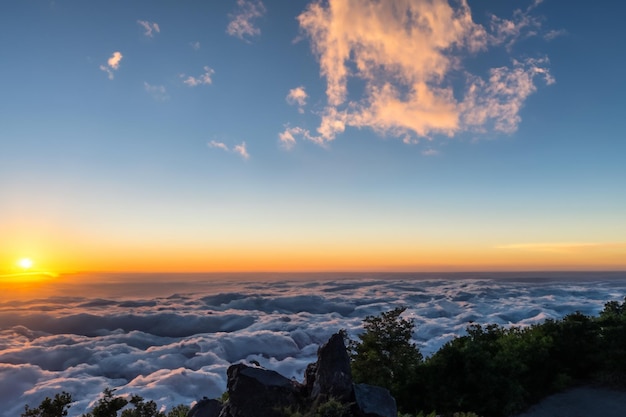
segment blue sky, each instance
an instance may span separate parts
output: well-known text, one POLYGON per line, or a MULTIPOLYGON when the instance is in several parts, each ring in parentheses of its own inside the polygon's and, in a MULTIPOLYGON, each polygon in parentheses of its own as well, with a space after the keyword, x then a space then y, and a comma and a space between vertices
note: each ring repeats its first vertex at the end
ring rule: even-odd
POLYGON ((41 268, 59 271, 87 270, 364 270, 626 268, 625 125, 623 110, 625 54, 619 43, 626 35, 620 20, 625 7, 615 2, 497 1, 393 1, 377 3, 356 1, 111 1, 8 1, 0 4, 0 190, 1 270, 9 270, 20 257, 32 257, 41 268))

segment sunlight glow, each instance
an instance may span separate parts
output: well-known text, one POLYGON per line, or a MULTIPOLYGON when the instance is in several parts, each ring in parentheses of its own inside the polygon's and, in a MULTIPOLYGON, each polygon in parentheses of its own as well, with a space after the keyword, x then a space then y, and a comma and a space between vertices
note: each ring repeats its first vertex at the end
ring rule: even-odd
POLYGON ((28 258, 23 258, 18 261, 18 264, 22 269, 27 270, 32 268, 34 264, 32 260, 28 258))

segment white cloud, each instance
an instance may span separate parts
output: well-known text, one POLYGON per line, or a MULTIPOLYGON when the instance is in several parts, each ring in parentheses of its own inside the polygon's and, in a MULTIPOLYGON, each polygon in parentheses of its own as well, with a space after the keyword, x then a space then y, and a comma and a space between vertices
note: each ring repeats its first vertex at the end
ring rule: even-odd
POLYGON ((142 20, 137 20, 137 23, 142 26, 145 30, 144 35, 151 38, 154 36, 154 32, 159 33, 160 33, 160 29, 159 25, 155 22, 144 21, 142 20))
POLYGON ((242 158, 246 159, 246 160, 250 158, 250 156, 247 150, 245 141, 240 144, 234 146, 233 150, 234 152, 239 154, 242 158))
POLYGON ((226 31, 229 35, 237 37, 245 41, 247 37, 257 36, 261 33, 259 28, 254 25, 253 20, 260 18, 265 14, 266 10, 264 4, 260 1, 237 0, 237 11, 234 13, 229 15, 230 20, 226 31))
POLYGON ((195 41, 197 42, 193 42, 190 44, 193 49, 195 50, 199 50, 201 47, 201 45, 199 41, 195 41))
MULTIPOLYGON (((370 128, 381 135, 403 138, 411 142, 420 137, 431 138, 435 135, 453 136, 465 130, 479 131, 490 120, 497 131, 509 133, 515 131, 520 120, 519 112, 529 94, 536 90, 535 81, 539 74, 549 85, 553 80, 549 73, 546 59, 528 59, 492 69, 487 76, 465 73, 463 59, 499 45, 509 48, 520 39, 534 35, 540 28, 540 20, 529 14, 536 4, 524 11, 516 10, 511 19, 492 17, 488 29, 474 22, 466 0, 459 0, 452 5, 446 0, 419 1, 415 0, 328 0, 328 2, 314 1, 297 17, 304 34, 310 39, 313 50, 319 61, 321 75, 326 79, 327 107, 320 113, 321 121, 316 134, 302 134, 305 138, 323 144, 333 140, 348 127, 370 128), (358 80, 359 90, 351 90, 350 80, 358 80), (450 82, 452 78, 466 80, 465 85, 450 82), (470 103, 478 103, 481 109, 473 109, 470 103)), ((283 143, 292 142, 283 131, 283 143)))
POLYGON ((301 114, 304 112, 303 108, 306 104, 306 99, 307 101, 308 96, 305 90, 304 86, 300 86, 290 90, 286 98, 287 102, 292 105, 298 105, 298 110, 301 114))
POLYGON ((208 145, 209 147, 214 148, 218 148, 227 151, 229 150, 228 146, 225 144, 224 143, 213 140, 208 143, 208 145))
MULTIPOLYGON (((464 334, 469 319, 479 324, 528 325, 579 311, 585 314, 596 314, 606 301, 626 292, 626 280, 610 276, 605 280, 595 272, 588 282, 576 278, 568 282, 567 275, 536 274, 542 279, 536 286, 526 272, 517 279, 490 279, 482 275, 465 279, 439 277, 435 280, 412 279, 406 276, 361 278, 348 275, 334 281, 330 274, 319 280, 291 280, 286 276, 279 282, 241 282, 227 277, 222 281, 177 281, 174 289, 171 281, 148 280, 131 276, 118 280, 116 286, 105 285, 94 276, 82 276, 83 282, 55 287, 59 297, 17 302, 6 296, 0 302, 0 416, 19 416, 27 403, 34 407, 46 397, 65 390, 75 398, 70 413, 78 416, 95 403, 105 387, 116 388, 119 395, 137 394, 168 407, 182 403, 188 404, 203 397, 217 398, 226 390, 226 371, 230 363, 257 361, 263 366, 301 381, 307 364, 315 361, 318 347, 333 333, 343 328, 353 338, 362 331, 362 319, 400 305, 410 306, 405 314, 416 322, 414 341, 425 355, 429 355, 454 336, 464 334), (129 289, 143 287, 154 295, 135 294, 129 289), (84 297, 67 294, 68 288, 76 294, 90 294, 84 297), (116 296, 121 290, 126 294, 123 300, 116 296)), ((584 244, 561 244, 588 247, 584 244)))
POLYGON ((208 143, 209 148, 215 148, 220 149, 227 152, 232 152, 236 153, 246 160, 250 158, 250 156, 247 150, 245 141, 240 144, 234 146, 231 150, 225 143, 213 140, 208 143))
POLYGON ((167 92, 165 87, 161 85, 150 85, 149 83, 145 82, 144 83, 144 87, 145 91, 149 93, 155 100, 160 101, 165 101, 169 99, 167 92))
POLYGON ((422 155, 427 156, 433 156, 438 155, 441 153, 437 150, 432 148, 428 148, 422 151, 422 155))
POLYGON ((183 82, 187 85, 191 87, 202 85, 208 85, 212 84, 212 76, 215 71, 207 66, 203 66, 204 73, 197 77, 183 75, 182 73, 181 78, 185 78, 183 82))
POLYGON ((107 61, 107 65, 100 65, 100 69, 108 74, 108 79, 114 79, 114 72, 112 71, 116 71, 119 69, 120 63, 123 57, 123 55, 119 51, 115 51, 112 55, 107 61))

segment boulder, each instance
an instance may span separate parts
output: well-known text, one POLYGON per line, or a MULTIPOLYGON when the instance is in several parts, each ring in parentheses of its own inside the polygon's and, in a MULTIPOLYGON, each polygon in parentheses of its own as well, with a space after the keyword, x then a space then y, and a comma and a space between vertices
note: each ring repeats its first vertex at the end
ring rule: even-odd
POLYGON ((395 400, 387 389, 381 387, 364 384, 354 384, 354 392, 356 405, 363 417, 397 417, 397 408, 395 400))
MULTIPOLYGON (((353 401, 353 387, 350 364, 350 359, 347 352, 342 333, 335 333, 318 351, 318 359, 314 369, 315 375, 310 395, 313 400, 319 399, 323 400, 331 397, 341 402, 349 402, 353 401)), ((304 384, 308 386, 310 383, 307 378, 304 384)))
POLYGON ((187 414, 187 417, 218 417, 222 409, 222 405, 221 402, 215 399, 208 399, 206 397, 199 401, 191 408, 187 414))
POLYGON ((297 407, 301 400, 301 386, 295 382, 274 371, 248 366, 244 364, 237 364, 229 367, 227 373, 227 384, 229 399, 220 413, 220 417, 251 417, 255 416, 276 417, 284 417, 284 409, 297 407))

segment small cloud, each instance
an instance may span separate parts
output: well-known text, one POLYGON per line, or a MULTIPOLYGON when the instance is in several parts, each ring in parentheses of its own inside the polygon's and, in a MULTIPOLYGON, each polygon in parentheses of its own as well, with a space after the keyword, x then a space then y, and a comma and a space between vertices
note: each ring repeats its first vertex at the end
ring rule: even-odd
POLYGON ((144 35, 151 38, 154 36, 154 32, 159 33, 160 33, 160 29, 159 25, 155 22, 144 21, 142 20, 137 20, 137 23, 142 26, 145 30, 144 35))
POLYGON ((114 79, 114 75, 113 71, 117 71, 119 69, 120 63, 123 57, 123 55, 119 51, 115 51, 112 55, 107 61, 107 65, 100 65, 100 69, 108 74, 108 79, 114 79))
POLYGON ((195 50, 199 50, 201 47, 201 45, 199 41, 194 42, 190 43, 191 47, 195 50))
POLYGON ((544 40, 545 38, 548 42, 556 38, 567 35, 567 31, 563 29, 559 30, 552 30, 548 32, 544 35, 544 40))
POLYGON ((425 156, 434 156, 439 155, 440 152, 438 150, 430 148, 424 150, 420 153, 425 156))
POLYGON ((246 148, 246 144, 247 143, 243 142, 240 144, 235 146, 233 149, 234 152, 239 154, 242 157, 247 160, 250 156, 246 148))
POLYGON ((213 140, 208 143, 208 146, 212 148, 216 148, 221 149, 225 151, 229 151, 229 149, 226 144, 213 140))
POLYGON ((220 149, 227 152, 233 152, 239 154, 242 158, 246 160, 250 158, 250 156, 247 150, 245 141, 240 144, 234 146, 232 150, 224 143, 219 141, 211 140, 207 145, 212 148, 220 149))
POLYGON ((150 83, 144 82, 144 87, 145 91, 149 93, 155 100, 160 101, 165 101, 169 99, 169 97, 167 94, 165 87, 161 85, 152 85, 148 84, 150 83))
POLYGON ((264 4, 260 1, 237 0, 237 11, 234 13, 229 15, 230 20, 226 31, 229 35, 234 36, 242 40, 247 41, 246 36, 252 37, 260 35, 261 32, 259 28, 255 26, 252 21, 264 15, 266 11, 264 4))
POLYGON ((308 96, 303 86, 300 86, 290 90, 285 100, 291 105, 298 105, 299 109, 297 110, 301 113, 304 113, 303 107, 306 105, 306 101, 308 96))
POLYGON ((211 78, 215 71, 207 66, 203 66, 204 73, 197 77, 187 76, 184 74, 181 75, 181 78, 185 78, 183 82, 187 85, 191 87, 202 85, 208 85, 212 84, 212 78, 211 78))

